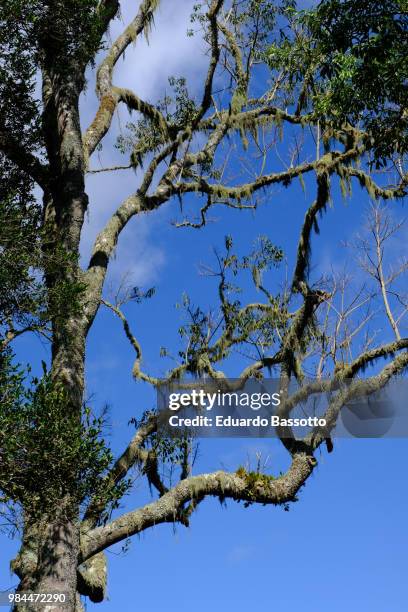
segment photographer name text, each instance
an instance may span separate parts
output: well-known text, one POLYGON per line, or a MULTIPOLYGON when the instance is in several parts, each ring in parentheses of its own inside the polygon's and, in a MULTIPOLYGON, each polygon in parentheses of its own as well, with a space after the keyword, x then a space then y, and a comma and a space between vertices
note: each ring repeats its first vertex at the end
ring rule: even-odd
POLYGON ((181 428, 198 427, 202 428, 221 427, 225 428, 232 427, 326 427, 326 419, 313 416, 302 418, 283 418, 276 415, 272 415, 268 418, 263 418, 259 416, 244 418, 240 418, 229 416, 221 416, 219 415, 214 418, 201 415, 189 418, 172 415, 168 420, 169 426, 177 428, 181 428))

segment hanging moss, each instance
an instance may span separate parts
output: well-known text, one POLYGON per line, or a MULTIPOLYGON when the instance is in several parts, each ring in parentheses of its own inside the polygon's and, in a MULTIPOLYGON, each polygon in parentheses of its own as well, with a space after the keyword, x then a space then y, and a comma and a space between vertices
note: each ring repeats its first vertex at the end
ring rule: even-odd
POLYGON ((233 114, 237 114, 241 112, 242 109, 245 105, 247 100, 246 93, 241 89, 237 89, 234 93, 232 98, 231 101, 231 110, 233 114))

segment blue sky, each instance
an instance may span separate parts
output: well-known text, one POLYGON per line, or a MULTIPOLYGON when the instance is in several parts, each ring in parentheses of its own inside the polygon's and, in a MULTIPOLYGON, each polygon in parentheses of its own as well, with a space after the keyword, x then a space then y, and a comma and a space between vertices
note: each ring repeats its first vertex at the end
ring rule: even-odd
MULTIPOLYGON (((88 610, 159 612, 277 610, 312 612, 402 612, 407 602, 406 558, 408 548, 406 470, 407 440, 336 440, 334 454, 318 453, 319 466, 288 513, 280 508, 248 507, 230 502, 223 508, 217 500, 205 500, 193 517, 190 528, 159 526, 134 539, 125 553, 117 545, 108 552, 109 571, 108 600, 97 606, 88 603, 88 610)), ((258 234, 265 234, 286 252, 289 272, 305 211, 314 194, 308 181, 305 194, 298 183, 271 193, 256 213, 218 209, 212 214, 217 220, 202 230, 177 229, 170 224, 177 214, 177 203, 171 203, 154 213, 134 220, 123 234, 107 282, 107 292, 127 273, 129 281, 146 289, 154 285, 157 290, 154 298, 139 305, 131 304, 124 308, 143 348, 145 369, 159 375, 166 369, 159 359, 160 346, 175 347, 181 312, 174 307, 186 289, 202 307, 213 305, 216 291, 213 280, 200 275, 200 263, 212 263, 213 247, 222 247, 225 234, 232 234, 238 250, 247 254, 258 234)), ((127 421, 154 405, 154 393, 142 383, 135 383, 130 376, 134 355, 119 324, 108 311, 101 311, 90 334, 87 358, 87 394, 96 410, 109 404, 109 437, 114 451, 120 452, 133 432, 127 421)), ((195 89, 206 66, 201 40, 185 38, 192 2, 185 0, 179 3, 163 0, 148 46, 139 40, 119 68, 114 82, 135 88, 143 97, 153 100, 162 94, 168 74, 187 75, 195 89)), ((344 204, 335 191, 334 205, 320 223, 321 235, 313 241, 313 265, 322 270, 343 265, 344 256, 341 241, 352 237, 363 222, 367 199, 356 187, 354 196, 344 204)), ((288 458, 276 441, 234 440, 202 440, 198 463, 201 470, 234 469, 248 461, 254 466, 259 451, 273 473, 287 466, 288 458)), ((121 200, 137 187, 137 177, 131 171, 115 175, 92 175, 89 180, 90 211, 82 246, 83 261, 87 261, 92 241, 121 200)), ((15 344, 20 361, 32 363, 34 373, 40 370, 41 359, 48 359, 48 351, 36 338, 22 338, 15 344)), ((17 584, 5 565, 17 549, 17 542, 3 539, 0 590, 17 584)), ((108 137, 101 153, 93 159, 94 167, 116 163, 118 155, 112 148, 114 135, 108 137)), ((149 501, 149 493, 137 479, 135 489, 124 501, 125 511, 149 501)), ((92 80, 82 102, 84 127, 91 119, 95 101, 92 80)), ((382 320, 379 330, 381 341, 392 338, 382 320)), ((128 20, 133 3, 124 2, 123 19, 128 20)), ((398 218, 405 213, 401 205, 396 204, 398 218)), ((120 121, 126 123, 126 114, 121 110, 120 121)), ((121 24, 115 24, 113 37, 121 24)))

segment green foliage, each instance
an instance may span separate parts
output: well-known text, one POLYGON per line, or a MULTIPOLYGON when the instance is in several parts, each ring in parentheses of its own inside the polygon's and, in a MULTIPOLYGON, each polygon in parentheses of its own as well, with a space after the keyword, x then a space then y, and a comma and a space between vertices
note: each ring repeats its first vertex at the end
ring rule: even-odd
POLYGON ((282 38, 269 48, 266 59, 272 69, 278 71, 282 70, 286 73, 293 103, 298 93, 298 111, 306 109, 324 122, 330 121, 335 127, 341 127, 346 121, 352 125, 359 125, 369 133, 366 143, 374 152, 377 164, 381 165, 395 153, 402 155, 408 151, 408 91, 406 77, 408 70, 408 0, 388 0, 384 2, 351 0, 323 0, 313 9, 292 14, 287 32, 283 32, 282 38))
POLYGON ((241 465, 236 471, 236 475, 245 481, 247 489, 247 494, 250 499, 245 504, 246 508, 252 503, 252 499, 256 500, 259 488, 267 492, 271 485, 276 479, 276 477, 268 474, 264 474, 259 471, 248 471, 241 465))
MULTIPOLYGON (((23 147, 29 150, 35 149, 40 137, 39 105, 35 98, 36 45, 32 32, 32 25, 33 19, 30 15, 30 6, 35 3, 16 0, 2 4, 0 8, 0 37, 2 48, 0 59, 0 104, 2 111, 0 117, 0 127, 8 129, 23 147)), ((11 168, 2 168, 2 175, 11 173, 11 168)), ((17 178, 13 172, 14 182, 17 178)))
POLYGON ((61 270, 74 269, 77 259, 75 255, 69 254, 58 243, 51 249, 45 249, 43 237, 46 232, 41 228, 41 210, 39 205, 28 196, 26 201, 24 194, 16 192, 14 197, 6 193, 0 203, 0 285, 2 289, 0 297, 0 334, 7 328, 29 327, 35 329, 43 328, 49 322, 62 322, 79 310, 84 286, 81 282, 61 274, 61 270), (47 289, 45 281, 46 275, 50 283, 47 289))
POLYGON ((12 363, 12 355, 7 351, 1 357, 0 382, 0 489, 9 500, 21 506, 31 516, 51 511, 64 499, 69 499, 74 510, 77 504, 85 503, 91 495, 104 500, 108 507, 123 495, 127 483, 123 483, 118 487, 107 487, 103 478, 112 462, 112 454, 102 437, 103 418, 92 416, 90 409, 86 408, 82 419, 69 411, 67 394, 63 387, 54 383, 46 371, 40 380, 34 378, 28 388, 25 383, 25 373, 12 363))
POLYGON ((282 261, 284 255, 282 249, 274 245, 266 235, 262 235, 256 240, 254 249, 249 256, 244 256, 242 263, 242 268, 248 268, 257 269, 260 274, 264 271, 278 266, 282 261))
MULTIPOLYGON (((178 437, 168 437, 160 430, 152 432, 144 442, 144 448, 150 452, 157 462, 157 466, 161 466, 161 471, 166 474, 171 478, 174 469, 183 469, 186 460, 190 455, 192 450, 193 442, 192 438, 182 434, 178 437)), ((129 421, 137 429, 144 426, 152 416, 156 415, 155 411, 150 410, 143 413, 140 419, 133 418, 129 421)), ((148 471, 149 461, 146 465, 148 475, 148 471)))
MULTIPOLYGON (((33 181, 24 173, 24 160, 18 166, 0 153, 0 285, 2 289, 0 299, 0 334, 6 327, 36 327, 57 317, 64 318, 68 309, 76 306, 81 288, 77 283, 56 278, 57 271, 73 264, 73 257, 65 252, 56 244, 51 249, 43 247, 45 242, 41 205, 33 196, 33 181), (50 291, 46 291, 44 281, 45 274, 50 279, 55 278, 50 291)), ((35 92, 35 82, 39 64, 43 57, 40 51, 46 37, 49 43, 56 45, 55 54, 62 44, 63 66, 67 65, 67 58, 90 43, 89 36, 97 36, 90 24, 96 20, 96 0, 74 0, 52 3, 46 8, 42 2, 33 0, 26 2, 13 0, 0 6, 0 38, 2 45, 0 60, 0 131, 11 135, 22 151, 41 156, 43 152, 42 109, 35 92)))
POLYGON ((33 323, 37 317, 41 315, 44 308, 43 303, 45 298, 41 279, 37 272, 40 258, 39 230, 40 214, 39 208, 33 202, 27 203, 23 194, 17 192, 14 198, 4 193, 0 203, 0 285, 2 289, 0 297, 0 326, 11 320, 18 323, 27 324, 33 323))
MULTIPOLYGON (((266 236, 260 236, 255 242, 253 249, 248 256, 238 257, 233 249, 233 238, 228 234, 225 238, 225 252, 217 255, 219 270, 210 273, 219 279, 218 291, 220 312, 206 311, 192 304, 188 295, 184 293, 182 302, 176 306, 184 310, 187 320, 178 330, 184 346, 177 355, 187 369, 180 368, 177 371, 180 376, 187 371, 194 376, 209 372, 213 365, 228 357, 233 348, 239 346, 258 347, 258 351, 267 352, 277 340, 277 330, 283 332, 288 323, 288 312, 284 297, 279 294, 273 295, 263 285, 263 274, 280 265, 283 259, 283 251, 272 243, 266 236), (267 299, 247 308, 241 296, 244 291, 233 281, 249 271, 255 288, 267 299)), ((171 356, 166 348, 162 348, 161 356, 171 356)))
POLYGON ((68 64, 71 60, 79 63, 85 63, 95 55, 101 44, 101 29, 103 25, 105 15, 100 11, 98 0, 59 0, 45 4, 39 0, 12 0, 11 2, 3 3, 0 12, 0 24, 4 24, 5 28, 15 28, 30 46, 33 55, 33 59, 38 60, 44 50, 52 55, 54 61, 61 62, 60 68, 68 64))
POLYGON ((408 60, 408 4, 406 0, 387 0, 381 3, 371 0, 363 3, 352 0, 341 2, 337 0, 323 0, 316 9, 305 16, 305 21, 323 57, 320 74, 329 85, 327 97, 332 111, 353 124, 360 120, 372 135, 374 151, 380 161, 394 152, 404 153, 408 148, 408 90, 407 86, 408 60))
POLYGON ((165 96, 155 104, 156 109, 161 113, 167 124, 166 130, 158 121, 156 115, 151 117, 145 115, 135 122, 128 122, 126 126, 127 132, 119 136, 116 143, 116 148, 123 154, 131 151, 131 162, 134 167, 141 165, 146 154, 158 151, 159 147, 167 141, 170 135, 175 135, 178 131, 187 127, 194 121, 197 113, 197 106, 194 100, 190 97, 186 83, 186 79, 182 77, 178 78, 169 76, 170 95, 165 96))
MULTIPOLYGON (((37 232, 40 221, 40 209, 35 203, 32 193, 33 183, 16 165, 0 153, 0 284, 2 288, 0 300, 0 327, 5 318, 11 318, 18 311, 20 319, 32 313, 38 288, 29 265, 35 268, 35 255, 38 242, 37 232)), ((36 66, 32 39, 17 16, 28 9, 20 2, 13 1, 2 4, 0 10, 0 37, 2 49, 0 60, 0 132, 7 131, 26 152, 34 152, 40 150, 40 110, 34 94, 36 66)))

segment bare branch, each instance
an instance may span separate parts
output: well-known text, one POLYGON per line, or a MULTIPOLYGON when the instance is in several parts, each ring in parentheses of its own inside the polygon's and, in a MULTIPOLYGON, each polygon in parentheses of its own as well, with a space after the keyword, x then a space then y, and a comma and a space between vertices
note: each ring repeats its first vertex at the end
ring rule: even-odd
POLYGON ((174 225, 179 228, 182 227, 189 227, 197 229, 201 228, 207 224, 208 220, 206 214, 209 209, 216 204, 220 204, 226 206, 230 208, 241 210, 256 209, 256 204, 244 204, 228 202, 213 202, 210 195, 208 196, 206 204, 201 208, 200 213, 201 220, 197 222, 186 220, 182 222, 176 222, 174 225))
POLYGON ((113 172, 119 170, 127 170, 133 168, 132 164, 127 164, 129 165, 119 165, 105 168, 93 169, 89 169, 88 172, 90 174, 94 174, 106 172, 113 172))
POLYGON ((140 345, 136 338, 131 331, 130 326, 123 312, 117 307, 105 300, 100 300, 104 305, 115 313, 115 314, 122 322, 126 336, 131 344, 136 353, 136 358, 133 366, 132 373, 134 378, 142 380, 156 386, 159 384, 159 380, 145 373, 141 369, 142 351, 140 345))

